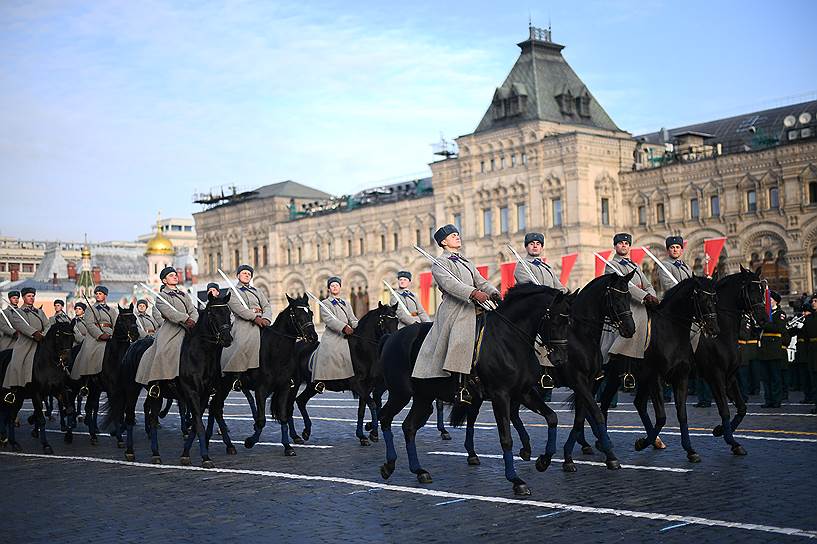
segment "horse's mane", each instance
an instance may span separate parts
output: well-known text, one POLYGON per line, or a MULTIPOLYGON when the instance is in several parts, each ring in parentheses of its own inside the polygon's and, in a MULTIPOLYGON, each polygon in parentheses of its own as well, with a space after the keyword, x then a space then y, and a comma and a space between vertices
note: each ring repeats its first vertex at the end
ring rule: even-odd
POLYGON ((537 294, 545 294, 551 292, 556 293, 560 293, 558 290, 545 286, 538 285, 533 283, 518 283, 507 291, 502 303, 502 306, 511 305, 526 297, 537 294))
POLYGON ((688 288, 691 284, 696 283, 697 278, 698 277, 694 276, 680 281, 669 289, 664 293, 663 299, 671 298, 676 295, 677 292, 680 292, 688 288))

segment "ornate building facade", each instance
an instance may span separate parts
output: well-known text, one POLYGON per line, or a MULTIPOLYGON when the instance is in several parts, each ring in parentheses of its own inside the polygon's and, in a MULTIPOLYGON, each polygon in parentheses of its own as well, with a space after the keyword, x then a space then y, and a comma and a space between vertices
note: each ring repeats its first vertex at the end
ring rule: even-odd
MULTIPOLYGON (((521 250, 524 231, 545 232, 547 258, 558 270, 563 254, 579 254, 567 283, 572 289, 582 286, 596 274, 593 252, 610 248, 614 232, 633 231, 636 245, 646 245, 662 256, 665 235, 679 233, 689 240, 686 259, 702 270, 703 239, 724 236, 728 239, 718 266, 723 271, 735 271, 739 264, 760 266, 784 294, 811 291, 817 287, 817 133, 817 101, 635 137, 615 124, 562 56, 563 46, 552 42, 549 30, 531 28, 529 38, 520 44, 520 55, 473 133, 456 138, 457 152, 431 164, 432 179, 415 180, 336 198, 290 181, 207 202, 208 209, 195 214, 201 281, 219 280, 218 267, 230 274, 241 261, 256 266, 255 281, 279 307, 286 293, 324 293, 326 278, 339 274, 358 314, 388 297, 382 280, 394 283, 396 271, 406 268, 417 275, 430 269, 413 245, 435 252, 431 233, 444 223, 457 223, 463 234, 465 252, 496 285, 500 285, 503 264, 513 260, 507 244, 521 250)), ((436 308, 436 289, 423 285, 431 312, 436 308)))

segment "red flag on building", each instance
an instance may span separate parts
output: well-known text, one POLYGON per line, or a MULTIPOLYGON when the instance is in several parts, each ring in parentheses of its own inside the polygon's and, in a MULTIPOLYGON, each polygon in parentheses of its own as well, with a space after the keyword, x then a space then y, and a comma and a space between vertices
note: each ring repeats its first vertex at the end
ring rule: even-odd
MULTIPOLYGON (((606 263, 599 259, 594 256, 595 264, 595 277, 598 277, 604 274, 604 270, 606 263)), ((601 256, 608 260, 613 250, 608 250, 602 251, 596 252, 601 256)))
POLYGON ((420 296, 420 300, 423 307, 429 312, 433 312, 434 309, 429 308, 430 298, 430 292, 433 280, 432 273, 430 272, 423 272, 419 274, 420 296))
POLYGON ((646 254, 643 248, 639 247, 631 247, 630 258, 631 260, 640 266, 642 263, 646 254))
POLYGON ((560 281, 563 285, 567 285, 568 280, 573 267, 577 259, 578 253, 573 253, 562 256, 562 264, 561 268, 560 281))
POLYGON ((500 290, 503 297, 509 289, 515 285, 515 281, 514 274, 516 266, 516 262, 500 263, 501 279, 501 288, 500 290))
POLYGON ((477 266, 476 269, 487 281, 488 278, 488 268, 487 264, 482 266, 477 266))
POLYGON ((727 237, 720 237, 718 238, 708 239, 704 240, 704 248, 705 254, 709 256, 710 261, 706 265, 705 270, 707 276, 711 275, 714 270, 716 270, 718 264, 719 258, 725 243, 727 237))

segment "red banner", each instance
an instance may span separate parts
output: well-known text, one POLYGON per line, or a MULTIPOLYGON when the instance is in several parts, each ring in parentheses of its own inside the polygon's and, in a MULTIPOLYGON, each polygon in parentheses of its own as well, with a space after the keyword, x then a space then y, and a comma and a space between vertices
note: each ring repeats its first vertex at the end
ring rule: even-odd
POLYGON ((567 285, 568 280, 573 267, 577 259, 578 253, 573 253, 562 256, 562 264, 561 268, 560 281, 563 285, 567 285))
MULTIPOLYGON (((594 256, 595 264, 595 277, 598 277, 604 274, 604 270, 606 263, 594 256)), ((602 251, 596 252, 601 256, 609 260, 609 257, 613 250, 605 250, 607 251, 602 251)))
POLYGON ((721 237, 719 238, 708 239, 704 240, 704 248, 705 254, 709 256, 710 261, 706 265, 705 270, 707 276, 710 276, 717 267, 720 255, 724 246, 727 237, 721 237))
POLYGON ((488 268, 487 264, 482 266, 477 266, 476 269, 487 281, 488 278, 488 268))
POLYGON ((422 272, 419 274, 420 296, 420 301, 423 307, 427 309, 427 311, 433 311, 434 309, 429 308, 430 298, 430 290, 432 285, 433 279, 431 272, 422 272))
POLYGON ((503 297, 509 289, 515 285, 515 281, 514 274, 516 266, 516 262, 500 263, 501 279, 501 286, 500 290, 503 297))
POLYGON ((640 266, 642 263, 646 255, 646 253, 643 248, 639 247, 631 247, 630 258, 631 260, 640 266))

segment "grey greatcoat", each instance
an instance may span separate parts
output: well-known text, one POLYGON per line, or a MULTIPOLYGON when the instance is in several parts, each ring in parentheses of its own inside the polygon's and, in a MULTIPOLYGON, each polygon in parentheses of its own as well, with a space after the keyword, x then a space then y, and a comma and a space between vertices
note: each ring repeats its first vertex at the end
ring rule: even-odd
MULTIPOLYGON (((692 277, 692 271, 684 261, 680 259, 676 260, 671 258, 667 258, 661 261, 666 268, 679 284, 683 280, 692 277)), ((658 267, 659 281, 663 291, 665 292, 674 286, 675 284, 660 267, 658 267)))
POLYGON ((155 335, 159 328, 162 320, 158 320, 153 316, 146 313, 137 313, 136 318, 138 321, 139 339, 149 336, 155 336, 155 335))
POLYGON ((65 311, 61 311, 56 313, 48 319, 49 327, 54 324, 58 322, 64 322, 66 323, 71 321, 71 319, 65 311))
POLYGON ((528 256, 525 260, 528 264, 525 268, 521 263, 517 263, 514 273, 515 283, 531 283, 533 282, 527 270, 530 270, 533 275, 536 279, 538 284, 560 290, 563 294, 568 291, 562 283, 551 267, 540 259, 528 256))
POLYGON ((471 262, 446 250, 436 260, 431 269, 433 277, 442 293, 442 301, 435 315, 435 320, 419 351, 412 377, 424 379, 450 376, 448 372, 470 373, 476 339, 476 307, 469 297, 476 288, 490 295, 499 292, 494 286, 482 277, 471 262), (442 266, 462 281, 457 281, 443 271, 442 266))
POLYGON ((330 296, 324 300, 320 308, 321 319, 326 327, 314 356, 314 365, 312 373, 312 381, 322 381, 347 379, 354 376, 353 366, 348 341, 342 331, 347 324, 353 329, 357 327, 358 322, 350 303, 342 299, 330 296))
POLYGON ((73 327, 74 334, 74 344, 82 344, 86 337, 88 333, 87 327, 81 318, 73 318, 74 328, 73 327))
POLYGON ((8 318, 8 322, 0 315, 0 351, 8 349, 11 349, 15 342, 15 338, 14 336, 16 332, 12 324, 11 315, 14 313, 10 306, 5 309, 1 312, 8 318))
POLYGON ((45 335, 48 328, 48 319, 42 310, 34 307, 24 305, 16 312, 12 312, 11 324, 19 334, 13 346, 11 360, 7 368, 2 388, 23 387, 32 381, 32 377, 35 351, 38 344, 33 337, 34 333, 38 331, 45 335))
POLYGON ((112 334, 114 325, 118 316, 118 311, 116 307, 97 303, 87 308, 83 316, 82 320, 86 327, 87 333, 77 356, 71 372, 71 379, 77 380, 86 375, 92 376, 101 373, 107 340, 98 340, 103 333, 112 334))
MULTIPOLYGON (((407 289, 397 289, 396 292, 405 305, 405 310, 402 305, 398 305, 397 316, 399 321, 398 328, 402 328, 411 324, 425 322, 430 322, 431 320, 416 295, 411 291, 407 289)), ((397 304, 397 299, 391 294, 390 301, 390 305, 397 304)))
MULTIPOLYGON (((655 291, 649 280, 638 265, 629 259, 614 256, 611 262, 622 274, 626 275, 634 270, 636 271, 629 285, 629 291, 631 296, 630 307, 635 325, 635 333, 632 338, 623 338, 616 331, 605 332, 602 338, 602 350, 604 354, 604 346, 610 346, 608 351, 610 355, 617 354, 634 358, 643 358, 647 343, 649 326, 647 310, 643 303, 643 299, 648 295, 657 296, 655 291)), ((608 264, 605 268, 605 273, 616 273, 608 264)))
POLYGON ((198 317, 198 312, 194 304, 186 294, 177 288, 169 287, 164 287, 161 294, 168 304, 157 297, 155 306, 165 320, 158 330, 153 343, 143 354, 139 364, 135 381, 146 386, 152 381, 163 380, 170 380, 178 378, 182 345, 186 332, 184 325, 188 318, 197 321, 198 317))
POLYGON ((221 357, 221 367, 223 372, 240 372, 259 367, 261 329, 253 322, 256 317, 260 317, 272 323, 274 319, 272 313, 272 307, 265 295, 258 289, 254 287, 241 285, 238 289, 239 293, 249 309, 244 307, 233 292, 228 305, 235 317, 231 328, 232 344, 227 348, 223 349, 221 357))

